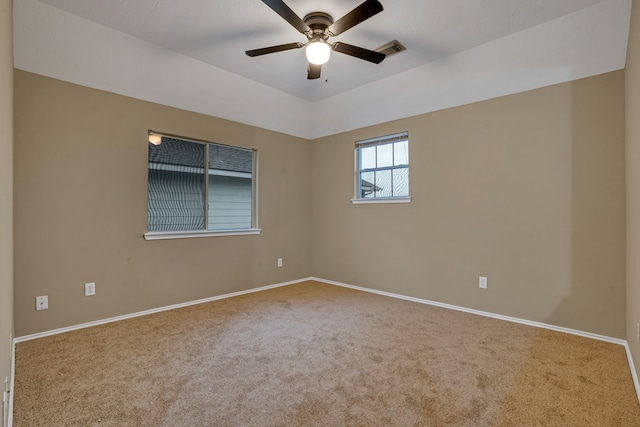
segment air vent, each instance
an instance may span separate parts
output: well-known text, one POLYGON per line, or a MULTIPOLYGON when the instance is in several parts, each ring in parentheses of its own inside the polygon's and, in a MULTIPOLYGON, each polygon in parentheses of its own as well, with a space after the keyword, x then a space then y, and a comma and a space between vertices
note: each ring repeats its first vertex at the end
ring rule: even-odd
POLYGON ((382 53, 386 55, 387 57, 398 53, 406 50, 406 47, 401 44, 398 40, 394 40, 381 46, 375 49, 376 52, 382 53))

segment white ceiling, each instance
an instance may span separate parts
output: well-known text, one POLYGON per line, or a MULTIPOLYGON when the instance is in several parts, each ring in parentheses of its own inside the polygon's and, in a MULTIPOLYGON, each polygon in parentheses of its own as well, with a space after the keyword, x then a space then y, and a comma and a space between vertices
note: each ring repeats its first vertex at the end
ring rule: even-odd
MULTIPOLYGON (((259 0, 216 1, 212 0, 14 0, 15 60, 17 68, 109 91, 213 115, 308 138, 314 138, 386 121, 624 68, 631 0, 380 0, 386 10, 331 40, 373 49, 396 38, 408 48, 377 65, 333 52, 328 67, 328 79, 307 80, 304 49, 250 58, 243 51, 307 39, 259 0)), ((339 19, 363 0, 285 0, 300 17, 312 11, 324 11, 339 19)))

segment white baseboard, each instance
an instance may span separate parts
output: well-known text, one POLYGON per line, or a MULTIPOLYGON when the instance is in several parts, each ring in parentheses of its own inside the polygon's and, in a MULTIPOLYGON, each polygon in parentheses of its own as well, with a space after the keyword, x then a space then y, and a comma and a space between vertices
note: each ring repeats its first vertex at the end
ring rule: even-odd
POLYGON ((625 347, 629 364, 639 402, 640 402, 640 385, 627 341, 602 335, 577 330, 528 320, 519 318, 492 313, 439 302, 382 291, 314 277, 309 277, 295 280, 202 299, 157 308, 129 314, 47 331, 14 338, 12 346, 11 375, 11 390, 9 404, 9 418, 8 427, 12 426, 15 369, 15 347, 17 343, 71 331, 146 315, 219 300, 299 283, 310 280, 399 299, 440 307, 531 326, 580 336, 620 345, 625 347))
POLYGON ((640 402, 640 381, 639 381, 637 373, 635 369, 635 366, 630 349, 628 343, 629 342, 625 342, 625 348, 630 368, 634 383, 639 402, 640 402))
POLYGON ((9 414, 7 427, 12 427, 13 415, 14 388, 15 374, 15 348, 17 343, 71 331, 114 322, 146 315, 180 308, 214 301, 252 293, 285 286, 310 280, 309 278, 305 278, 246 290, 177 304, 157 308, 115 317, 80 324, 71 326, 13 338, 12 343, 11 376, 11 386, 9 398, 9 414))
POLYGON ((472 309, 445 303, 413 297, 367 288, 315 277, 308 277, 281 283, 220 295, 152 309, 75 325, 13 338, 14 343, 16 343, 99 325, 185 307, 262 291, 308 281, 314 281, 395 298, 449 309, 498 319, 580 336, 625 346, 628 344, 626 340, 606 336, 544 323, 472 309))
POLYGON ((314 277, 307 279, 310 280, 343 287, 376 294, 420 303, 449 309, 478 315, 521 324, 585 337, 624 346, 625 348, 638 400, 640 403, 640 385, 628 344, 626 340, 606 336, 587 332, 534 321, 477 310, 449 304, 392 293, 343 283, 314 277))
POLYGON ((142 316, 185 307, 214 301, 243 295, 289 285, 306 281, 312 279, 306 278, 261 287, 200 299, 147 310, 100 320, 80 324, 18 337, 14 338, 14 342, 17 343, 71 331, 90 327, 114 322, 142 316))
POLYGON ((334 281, 312 277, 308 279, 320 282, 381 295, 420 303, 449 309, 493 318, 521 324, 557 331, 608 342, 620 345, 626 345, 626 340, 606 336, 577 330, 524 319, 487 312, 439 302, 435 301, 418 298, 362 287, 356 286, 334 281))
POLYGON ((13 406, 15 390, 14 386, 15 382, 15 351, 16 339, 14 338, 11 345, 11 356, 10 379, 9 407, 9 411, 7 423, 7 427, 12 427, 13 415, 13 406))

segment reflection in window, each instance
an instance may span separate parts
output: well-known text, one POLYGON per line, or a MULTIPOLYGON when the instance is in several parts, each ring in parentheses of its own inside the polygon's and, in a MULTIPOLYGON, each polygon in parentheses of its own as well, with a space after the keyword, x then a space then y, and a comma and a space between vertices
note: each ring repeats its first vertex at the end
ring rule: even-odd
POLYGON ((161 136, 158 142, 150 142, 148 148, 148 231, 244 230, 252 228, 255 222, 254 213, 255 188, 254 175, 255 150, 212 143, 198 142, 165 136, 161 136))

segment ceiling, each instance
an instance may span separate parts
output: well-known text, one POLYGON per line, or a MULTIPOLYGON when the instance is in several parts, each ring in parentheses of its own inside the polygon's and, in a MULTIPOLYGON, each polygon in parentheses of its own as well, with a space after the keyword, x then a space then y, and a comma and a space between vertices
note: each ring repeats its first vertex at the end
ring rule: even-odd
MULTIPOLYGON (((313 138, 376 123, 623 68, 625 60, 631 0, 381 0, 384 11, 331 40, 373 49, 397 38, 408 50, 389 57, 378 65, 334 52, 328 64, 328 79, 307 80, 304 48, 251 58, 244 54, 245 50, 307 40, 260 0, 217 1, 213 0, 22 0, 14 2, 15 67, 60 79, 309 138, 313 138), (382 105, 384 111, 370 114, 370 107, 382 105), (134 85, 130 79, 140 73, 134 85), (307 116, 315 112, 316 120, 307 116)), ((360 4, 362 0, 285 0, 300 18, 312 11, 324 11, 338 19, 360 4)))

